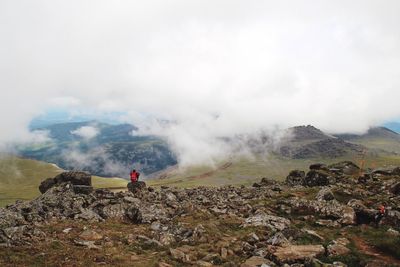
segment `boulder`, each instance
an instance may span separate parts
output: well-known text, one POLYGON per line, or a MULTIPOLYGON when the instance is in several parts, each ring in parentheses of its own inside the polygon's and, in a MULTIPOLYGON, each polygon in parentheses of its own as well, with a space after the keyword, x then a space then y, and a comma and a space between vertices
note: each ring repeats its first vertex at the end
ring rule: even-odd
POLYGON ((400 182, 398 182, 394 184, 390 187, 390 192, 395 195, 400 195, 400 182))
POLYGON ((327 247, 328 256, 339 256, 344 255, 350 253, 350 249, 346 247, 350 242, 348 239, 344 238, 338 238, 338 239, 331 242, 327 247))
POLYGON ((262 257, 256 256, 252 256, 252 257, 248 259, 243 263, 239 266, 242 267, 251 267, 268 266, 276 266, 276 265, 267 259, 266 259, 262 257))
POLYGON ((381 221, 380 224, 389 226, 393 227, 397 229, 400 229, 400 212, 396 210, 391 210, 387 212, 381 221))
POLYGON ((80 239, 82 240, 91 241, 95 241, 103 239, 103 235, 100 234, 93 230, 91 230, 87 229, 89 230, 84 230, 79 236, 80 239))
POLYGON ((341 161, 343 162, 336 163, 328 166, 328 170, 329 169, 332 171, 347 175, 355 175, 360 173, 360 168, 354 163, 350 161, 341 161))
POLYGON ((260 182, 261 185, 263 186, 267 186, 276 185, 278 182, 274 179, 269 178, 265 177, 263 177, 260 182))
POLYGON ((345 206, 342 210, 342 216, 339 221, 341 224, 346 225, 351 225, 356 224, 356 214, 353 208, 349 207, 350 206, 345 206))
POLYGON ((45 192, 56 184, 54 179, 52 178, 47 178, 46 180, 42 181, 40 185, 39 186, 39 190, 42 194, 45 193, 45 192))
POLYGON ((53 178, 47 178, 46 180, 42 181, 39 187, 40 192, 43 194, 53 187, 64 183, 70 183, 75 186, 78 186, 76 190, 78 194, 88 194, 93 191, 91 179, 91 175, 89 173, 80 171, 67 171, 69 172, 64 172, 60 174, 53 178), (79 188, 79 186, 87 186, 84 188, 79 188))
POLYGON ((82 185, 73 185, 73 189, 76 194, 83 194, 87 195, 93 192, 93 188, 92 186, 82 185))
POLYGON ((265 226, 269 228, 273 231, 277 230, 281 231, 289 227, 290 225, 290 220, 289 220, 285 218, 267 214, 262 212, 259 213, 254 215, 247 218, 246 218, 245 222, 244 227, 255 226, 265 226))
POLYGON ((286 178, 286 184, 290 186, 303 185, 304 183, 305 173, 304 171, 296 170, 292 170, 286 178))
POLYGON ((290 207, 293 213, 300 214, 306 214, 317 215, 321 218, 334 219, 338 219, 341 224, 354 224, 355 216, 355 212, 351 207, 344 205, 340 204, 338 201, 334 200, 328 202, 325 201, 308 200, 297 198, 286 201, 290 207))
POLYGON ((318 186, 326 186, 332 184, 334 184, 336 181, 335 177, 333 176, 329 173, 324 171, 318 170, 310 170, 307 174, 304 179, 304 185, 309 187, 318 186))
POLYGON ((135 193, 139 192, 145 188, 146 188, 146 183, 142 181, 139 181, 134 183, 130 182, 127 184, 128 190, 133 193, 135 193))
POLYGON ((290 244, 290 243, 287 239, 282 232, 277 232, 277 233, 272 236, 272 237, 267 240, 267 243, 274 246, 284 246, 290 244))
POLYGON ((64 172, 56 176, 54 179, 57 184, 65 183, 69 182, 74 185, 79 185, 92 186, 91 177, 91 176, 88 172, 80 171, 67 171, 69 172, 64 172))
POLYGON ((327 171, 329 170, 327 166, 328 165, 326 165, 322 163, 315 163, 317 164, 313 164, 309 166, 309 169, 312 170, 322 170, 327 171))
POLYGON ((317 193, 316 200, 322 201, 323 200, 327 201, 334 200, 335 198, 332 191, 331 192, 330 188, 323 188, 317 193))
POLYGON ((270 248, 270 252, 273 259, 280 264, 291 263, 297 263, 312 259, 325 253, 325 248, 321 245, 290 245, 282 247, 276 247, 270 248))
POLYGON ((368 224, 375 221, 375 217, 377 213, 377 211, 366 207, 361 200, 355 199, 351 199, 347 204, 347 206, 351 207, 354 211, 356 215, 356 223, 359 224, 368 224))
POLYGON ((141 223, 143 220, 141 211, 138 208, 134 207, 130 207, 125 211, 125 215, 127 219, 134 223, 141 223))

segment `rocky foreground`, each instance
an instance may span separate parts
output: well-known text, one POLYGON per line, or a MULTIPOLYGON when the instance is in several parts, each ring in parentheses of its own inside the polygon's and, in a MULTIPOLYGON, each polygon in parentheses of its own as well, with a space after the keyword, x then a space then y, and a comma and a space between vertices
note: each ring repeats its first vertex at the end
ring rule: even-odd
POLYGON ((81 172, 66 172, 44 181, 40 186, 41 196, 29 202, 18 202, 0 210, 0 266, 90 266, 94 265, 119 266, 236 266, 247 267, 264 266, 400 266, 400 168, 362 171, 352 162, 343 162, 329 166, 314 164, 307 173, 297 170, 291 171, 284 183, 265 178, 251 187, 233 187, 180 189, 164 187, 158 189, 147 187, 144 183, 128 184, 129 191, 116 193, 103 189, 93 190, 90 174, 81 172), (377 215, 379 205, 385 205, 386 211, 382 218, 377 215))

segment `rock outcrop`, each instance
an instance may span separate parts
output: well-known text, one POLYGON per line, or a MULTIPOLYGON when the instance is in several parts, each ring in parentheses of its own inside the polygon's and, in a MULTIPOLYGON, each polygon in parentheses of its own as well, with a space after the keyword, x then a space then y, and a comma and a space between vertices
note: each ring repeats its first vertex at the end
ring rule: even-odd
MULTIPOLYGON (((66 172, 42 182, 40 187, 43 194, 31 201, 23 202, 19 201, 0 210, 0 246, 6 247, 30 245, 35 242, 48 240, 41 226, 56 222, 72 221, 86 224, 107 222, 139 225, 140 234, 132 235, 128 233, 124 237, 123 244, 143 246, 139 249, 150 249, 169 259, 162 266, 190 265, 195 266, 212 266, 226 264, 226 266, 279 266, 286 264, 303 264, 320 263, 316 258, 337 257, 351 253, 349 246, 350 239, 335 236, 352 228, 372 224, 374 228, 384 226, 390 229, 388 236, 397 236, 400 229, 400 200, 397 189, 399 177, 392 172, 387 174, 368 172, 369 178, 360 182, 358 168, 354 163, 344 162, 333 165, 313 164, 308 173, 297 170, 291 172, 284 183, 265 178, 251 187, 240 187, 228 186, 211 188, 203 187, 184 189, 165 187, 155 188, 149 187, 143 182, 129 183, 127 192, 112 192, 106 189, 94 189, 91 185, 91 176, 86 172, 66 172), (387 213, 377 221, 377 205, 384 203, 387 213), (207 253, 197 251, 201 247, 207 247, 207 253), (325 231, 334 233, 325 236, 325 231)), ((91 229, 86 229, 69 242, 86 249, 100 250, 102 246, 111 245, 105 233, 91 229)), ((63 231, 64 236, 72 230, 68 228, 63 231)))

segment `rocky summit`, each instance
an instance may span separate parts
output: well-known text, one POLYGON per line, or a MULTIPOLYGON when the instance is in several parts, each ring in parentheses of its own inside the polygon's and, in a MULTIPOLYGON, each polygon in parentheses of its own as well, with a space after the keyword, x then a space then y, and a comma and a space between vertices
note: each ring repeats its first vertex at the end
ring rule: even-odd
POLYGON ((239 266, 243 267, 272 266, 400 266, 400 173, 398 168, 383 170, 362 170, 352 162, 341 162, 333 165, 313 164, 308 171, 292 170, 283 183, 265 177, 251 187, 238 187, 228 186, 211 188, 205 187, 182 189, 167 187, 156 188, 148 187, 144 182, 128 184, 128 191, 115 192, 105 189, 92 189, 90 174, 83 172, 66 172, 44 181, 40 186, 41 196, 29 202, 19 201, 0 210, 0 266, 92 266, 96 265, 117 266, 239 266))

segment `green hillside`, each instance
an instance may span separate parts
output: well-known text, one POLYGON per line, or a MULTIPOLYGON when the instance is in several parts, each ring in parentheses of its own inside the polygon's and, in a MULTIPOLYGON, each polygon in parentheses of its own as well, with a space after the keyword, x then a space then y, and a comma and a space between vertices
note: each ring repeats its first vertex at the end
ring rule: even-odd
POLYGON ((177 163, 175 157, 169 148, 167 143, 161 138, 149 135, 137 135, 133 134, 137 129, 134 125, 126 124, 113 125, 94 121, 88 121, 86 122, 76 122, 52 124, 45 127, 32 129, 35 131, 43 131, 47 132, 50 138, 47 142, 31 144, 21 144, 16 146, 16 151, 23 157, 41 161, 54 163, 64 169, 78 169, 87 171, 95 175, 106 177, 125 177, 132 167, 139 168, 143 174, 149 174, 163 169, 177 163), (76 132, 82 129, 86 128, 85 127, 93 130, 95 135, 87 139, 76 132))
MULTIPOLYGON (((46 178, 53 177, 63 171, 54 165, 34 160, 25 159, 13 156, 0 156, 0 206, 12 203, 19 199, 24 200, 29 200, 37 197, 40 193, 38 189, 40 182, 46 178)), ((126 186, 127 182, 126 180, 118 178, 105 178, 93 176, 92 180, 94 187, 100 188, 101 187, 119 187, 126 186)))

